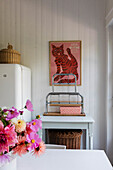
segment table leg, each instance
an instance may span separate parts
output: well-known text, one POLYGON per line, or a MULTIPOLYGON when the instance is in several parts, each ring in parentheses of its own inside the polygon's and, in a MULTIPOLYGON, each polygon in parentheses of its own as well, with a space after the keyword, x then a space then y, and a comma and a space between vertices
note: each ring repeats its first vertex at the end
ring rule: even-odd
POLYGON ((89 149, 93 150, 93 124, 89 123, 89 149))

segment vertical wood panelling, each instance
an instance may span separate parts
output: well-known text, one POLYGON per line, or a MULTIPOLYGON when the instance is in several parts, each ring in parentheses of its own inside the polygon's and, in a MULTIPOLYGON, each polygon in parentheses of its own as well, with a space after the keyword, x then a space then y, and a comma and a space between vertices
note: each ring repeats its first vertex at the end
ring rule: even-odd
POLYGON ((15 0, 10 0, 10 42, 13 44, 15 44, 15 0), (14 11, 13 12, 13 10, 14 10, 14 11))
POLYGON ((107 0, 106 3, 106 17, 112 9, 113 7, 113 0, 107 0))
POLYGON ((107 36, 107 57, 108 55, 107 60, 107 109, 106 114, 107 130, 107 139, 106 137, 107 143, 107 153, 109 157, 109 158, 113 164, 113 153, 111 149, 113 146, 113 132, 112 134, 113 126, 113 26, 109 26, 106 31, 107 35, 106 38, 107 36))
MULTIPOLYGON (((101 114, 96 112, 98 112, 98 108, 96 111, 98 101, 98 97, 95 97, 97 93, 96 84, 98 80, 97 81, 96 70, 96 64, 97 66, 96 61, 97 51, 97 47, 95 43, 96 41, 97 43, 97 34, 96 27, 95 29, 97 22, 96 24, 98 17, 96 19, 95 15, 96 17, 96 1, 92 0, 91 0, 89 4, 89 14, 90 12, 89 22, 90 28, 94 28, 89 30, 89 90, 90 88, 89 95, 89 112, 94 118, 94 120, 97 119, 94 124, 94 129, 97 129, 95 130, 94 130, 94 134, 95 146, 98 146, 99 140, 100 140, 100 136, 98 136, 98 127, 100 126, 98 120, 99 114, 101 114), (93 8, 90 8, 90 6, 93 6, 93 8)), ((103 142, 105 140, 104 138, 103 142)), ((103 145, 102 147, 104 148, 103 145)), ((100 145, 99 147, 101 147, 100 145)))
POLYGON ((21 60, 22 65, 24 62, 25 56, 24 58, 25 54, 25 22, 24 24, 25 18, 25 8, 26 4, 25 6, 25 0, 23 1, 24 0, 20 0, 20 17, 19 15, 20 19, 20 24, 19 26, 17 22, 17 26, 20 27, 20 35, 19 33, 20 37, 20 46, 21 60))
POLYGON ((11 15, 11 13, 10 6, 11 8, 10 4, 10 0, 7 0, 7 4, 5 1, 4 10, 4 17, 5 15, 4 22, 4 26, 5 24, 4 28, 5 32, 4 31, 5 43, 6 45, 8 40, 9 43, 11 40, 11 35, 10 34, 11 30, 11 26, 10 21, 11 23, 11 17, 10 19, 11 15))
POLYGON ((36 69, 35 76, 35 80, 36 84, 35 85, 35 94, 36 94, 34 98, 34 102, 33 100, 34 104, 35 110, 40 113, 41 111, 41 107, 38 106, 41 106, 41 88, 38 88, 38 86, 41 87, 41 64, 42 66, 41 62, 42 64, 41 57, 42 59, 41 54, 42 56, 41 51, 41 46, 42 48, 41 41, 41 0, 39 1, 35 0, 35 63, 36 61, 35 65, 36 69), (40 31, 40 35, 39 33, 40 31))
POLYGON ((103 58, 105 51, 101 49, 106 47, 105 46, 104 40, 105 42, 105 32, 104 34, 105 28, 104 30, 105 25, 105 21, 103 17, 104 15, 105 17, 105 7, 100 1, 96 1, 96 9, 95 13, 96 21, 96 28, 97 32, 96 39, 97 43, 95 44, 96 48, 95 65, 95 74, 96 78, 95 81, 95 85, 96 93, 95 91, 96 104, 95 111, 98 115, 98 118, 95 113, 94 117, 96 122, 97 122, 97 126, 95 126, 95 138, 97 134, 98 140, 98 142, 102 144, 100 147, 100 148, 104 148, 105 146, 105 142, 106 136, 105 134, 104 139, 103 141, 103 136, 105 132, 105 131, 102 126, 99 126, 99 123, 102 121, 104 125, 104 129, 106 127, 105 124, 105 111, 103 105, 105 105, 105 100, 102 101, 101 99, 105 99, 105 66, 105 58, 103 58), (102 6, 104 10, 100 13, 99 9, 100 5, 102 6), (101 79, 102 75, 103 77, 103 82, 101 79), (99 22, 100 20, 101 24, 100 26, 99 22))
POLYGON ((15 11, 15 16, 13 12, 13 14, 15 17, 15 32, 14 30, 15 34, 15 49, 19 51, 20 51, 20 36, 21 38, 20 33, 21 31, 20 30, 21 26, 20 21, 21 20, 20 13, 21 12, 20 7, 20 0, 15 0, 15 6, 13 10, 15 11))
POLYGON ((72 39, 73 41, 74 37, 74 35, 73 37, 74 33, 74 23, 76 20, 76 18, 74 16, 74 1, 72 0, 70 0, 70 2, 67 0, 63 0, 63 10, 62 8, 63 12, 63 22, 62 20, 63 24, 63 40, 70 40, 72 39))
MULTIPOLYGON (((29 64, 32 71, 35 74, 32 74, 32 94, 34 94, 35 94, 36 83, 35 79, 36 75, 35 58, 35 0, 30 1, 30 0, 27 1, 27 4, 26 1, 27 0, 24 0, 24 1, 22 4, 22 0, 21 2, 21 6, 23 5, 24 8, 22 8, 22 13, 24 13, 23 21, 22 23, 24 28, 23 32, 24 36, 22 37, 21 37, 24 42, 23 41, 24 47, 23 51, 24 55, 22 58, 23 60, 22 64, 29 66, 29 64), (23 4, 24 2, 25 4, 24 6, 23 4)), ((33 95, 32 97, 33 103, 35 100, 35 96, 33 95)))
POLYGON ((0 48, 3 48, 5 45, 4 40, 5 42, 4 33, 4 17, 5 19, 4 14, 4 5, 5 5, 3 0, 0 0, 0 5, 1 3, 0 8, 1 13, 0 18, 1 23, 0 26, 0 40, 1 38, 0 44, 0 48))
POLYGON ((58 40, 62 40, 62 35, 63 23, 62 25, 63 19, 63 15, 62 17, 63 9, 63 0, 58 0, 58 12, 57 10, 58 14, 57 23, 58 21, 57 28, 58 32, 57 36, 58 40))
POLYGON ((49 70, 47 69, 49 65, 48 64, 48 59, 47 55, 48 57, 47 50, 48 44, 46 36, 48 31, 46 26, 47 20, 47 16, 48 6, 47 1, 43 0, 41 2, 42 6, 41 19, 41 30, 42 30, 41 34, 41 38, 42 42, 41 40, 42 55, 41 58, 42 56, 41 69, 42 67, 41 72, 41 84, 42 82, 41 87, 41 101, 42 105, 41 107, 41 111, 44 112, 45 108, 44 109, 45 103, 45 102, 44 98, 46 93, 47 93, 47 89, 49 80, 47 78, 47 74, 49 74, 49 70), (47 3, 47 7, 46 9, 46 5, 47 3))
POLYGON ((89 113, 92 113, 92 116, 94 116, 96 104, 95 97, 91 97, 94 96, 95 96, 96 91, 95 88, 96 77, 95 74, 95 67, 96 63, 95 61, 96 51, 96 47, 94 42, 96 42, 95 30, 96 18, 94 17, 95 15, 95 9, 96 4, 94 0, 91 0, 89 4, 89 6, 93 6, 94 8, 89 8, 90 15, 89 20, 89 24, 92 29, 89 30, 89 64, 90 62, 89 66, 89 70, 92 70, 90 71, 89 72, 89 89, 90 87, 89 96, 89 113), (93 54, 92 52, 93 50, 93 54))
POLYGON ((79 21, 82 25, 80 29, 79 36, 83 36, 79 39, 83 39, 82 44, 83 51, 82 56, 82 62, 84 63, 83 67, 82 72, 82 79, 84 87, 81 92, 85 98, 84 97, 85 103, 85 109, 88 114, 89 112, 89 105, 86 103, 89 103, 89 89, 88 91, 89 87, 89 28, 90 30, 89 23, 89 13, 87 13, 88 7, 88 1, 86 0, 80 0, 79 5, 79 21), (84 67, 85 66, 87 65, 87 67, 84 67))
POLYGON ((79 40, 79 26, 78 22, 79 12, 79 0, 75 0, 77 1, 74 0, 74 4, 73 3, 74 9, 74 16, 73 17, 75 18, 74 25, 74 33, 73 33, 76 40, 79 40))
POLYGON ((57 31, 57 23, 58 19, 57 21, 58 15, 57 14, 58 4, 58 0, 54 0, 56 1, 52 1, 52 9, 51 13, 52 11, 51 15, 52 17, 51 28, 52 40, 57 40, 57 34, 58 36, 57 31))
MULTIPOLYGON (((6 46, 8 42, 13 44, 16 50, 21 51, 21 63, 31 68, 32 72, 32 99, 36 113, 43 113, 45 109, 45 97, 48 92, 50 92, 51 88, 49 85, 49 41, 56 40, 82 40, 82 86, 77 88, 80 93, 84 96, 85 102, 85 111, 89 114, 93 116, 95 120, 94 135, 94 148, 105 148, 105 135, 103 135, 105 127, 105 97, 104 93, 106 89, 104 84, 105 64, 105 28, 104 24, 105 12, 105 0, 101 1, 95 0, 34 0, 0 0, 0 21, 1 25, 0 30, 0 49, 6 46)), ((67 89, 67 87, 61 87, 61 89, 67 89)))

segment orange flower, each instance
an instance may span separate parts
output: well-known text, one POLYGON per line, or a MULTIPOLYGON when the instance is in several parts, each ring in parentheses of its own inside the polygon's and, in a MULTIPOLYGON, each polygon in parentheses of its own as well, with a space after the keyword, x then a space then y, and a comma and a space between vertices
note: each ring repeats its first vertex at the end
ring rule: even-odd
POLYGON ((22 154, 26 154, 28 150, 28 147, 30 147, 30 144, 26 143, 25 139, 26 141, 26 137, 24 136, 25 137, 19 136, 18 137, 18 144, 13 150, 13 154, 19 154, 17 155, 22 156, 22 154))
POLYGON ((18 144, 25 143, 26 139, 26 136, 21 136, 20 134, 17 138, 18 142, 18 144))
POLYGON ((16 153, 20 156, 23 154, 26 154, 27 151, 25 143, 21 143, 20 145, 16 146, 13 150, 13 154, 17 154, 16 153))
POLYGON ((35 148, 33 152, 32 151, 33 155, 35 155, 36 157, 39 156, 45 152, 45 147, 46 149, 44 142, 43 141, 39 143, 39 147, 35 148))

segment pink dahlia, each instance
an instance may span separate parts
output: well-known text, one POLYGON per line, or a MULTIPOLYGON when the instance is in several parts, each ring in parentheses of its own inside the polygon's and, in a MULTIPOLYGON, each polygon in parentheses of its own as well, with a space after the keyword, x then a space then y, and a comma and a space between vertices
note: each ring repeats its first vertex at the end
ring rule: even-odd
POLYGON ((17 133, 15 131, 15 126, 13 125, 14 126, 9 125, 5 127, 6 128, 1 129, 0 134, 0 153, 3 152, 4 154, 5 150, 7 152, 9 152, 9 147, 12 146, 16 146, 14 145, 18 142, 17 139, 17 133))
POLYGON ((13 154, 19 154, 17 155, 22 156, 22 154, 26 154, 28 150, 28 149, 30 146, 31 145, 26 142, 26 137, 24 136, 25 137, 19 136, 18 137, 18 142, 17 146, 13 149, 13 154))
POLYGON ((27 142, 31 144, 30 148, 28 149, 31 150, 39 146, 40 141, 41 143, 41 138, 38 137, 40 136, 36 133, 33 132, 28 135, 27 136, 27 142))
POLYGON ((44 142, 42 140, 39 144, 39 146, 33 150, 35 151, 31 152, 33 153, 33 155, 37 156, 35 157, 39 156, 44 153, 46 148, 44 142))
POLYGON ((42 121, 39 119, 35 119, 33 120, 29 123, 31 125, 31 129, 36 132, 38 132, 40 127, 41 130, 42 126, 42 121))
POLYGON ((11 109, 7 110, 8 112, 8 116, 7 114, 6 120, 10 120, 14 118, 19 116, 20 113, 18 112, 16 108, 12 107, 11 109))
POLYGON ((13 150, 13 154, 18 154, 19 156, 23 156, 22 155, 27 153, 27 148, 25 144, 26 143, 21 143, 21 144, 16 146, 13 150))
POLYGON ((32 111, 33 111, 33 106, 30 100, 27 100, 25 107, 27 110, 32 111))

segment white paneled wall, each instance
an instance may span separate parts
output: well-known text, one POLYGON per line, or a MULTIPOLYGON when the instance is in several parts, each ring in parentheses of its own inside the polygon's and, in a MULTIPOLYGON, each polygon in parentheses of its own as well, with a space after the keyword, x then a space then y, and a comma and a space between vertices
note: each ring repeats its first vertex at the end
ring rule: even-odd
POLYGON ((107 94, 106 101, 107 107, 106 114, 107 130, 107 136, 106 151, 108 155, 111 162, 113 163, 113 150, 110 148, 113 148, 113 77, 112 79, 113 75, 113 1, 111 0, 107 0, 106 3, 106 40, 107 48, 106 52, 107 56, 107 71, 106 69, 107 77, 107 94))
POLYGON ((107 150, 106 150, 110 160, 113 162, 113 152, 111 148, 113 148, 113 132, 112 134, 113 130, 113 26, 109 26, 109 28, 107 28, 107 56, 107 99, 106 97, 107 101, 107 109, 106 113, 107 117, 106 116, 107 126, 107 150))
POLYGON ((106 0, 106 27, 108 27, 111 23, 112 25, 113 19, 113 0, 106 0))
POLYGON ((106 0, 106 15, 108 15, 108 13, 112 10, 113 6, 113 0, 106 0))
MULTIPOLYGON (((94 148, 105 149, 106 134, 105 113, 105 93, 106 89, 105 82, 105 66, 106 68, 105 54, 105 0, 38 0, 0 0, 0 49, 7 46, 8 42, 12 44, 16 50, 20 51, 21 55, 21 64, 30 67, 32 70, 32 100, 36 113, 43 113, 45 109, 45 100, 46 94, 52 89, 49 85, 49 41, 54 40, 82 40, 82 86, 78 87, 79 92, 84 96, 85 102, 85 109, 86 113, 91 115, 95 119, 94 132, 94 148)), ((66 89, 66 87, 61 87, 62 89, 66 89)))

